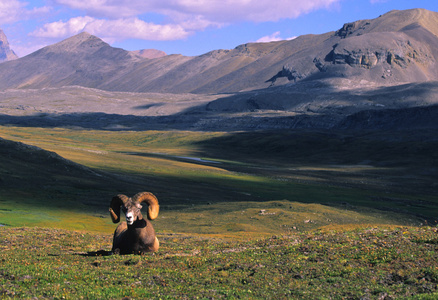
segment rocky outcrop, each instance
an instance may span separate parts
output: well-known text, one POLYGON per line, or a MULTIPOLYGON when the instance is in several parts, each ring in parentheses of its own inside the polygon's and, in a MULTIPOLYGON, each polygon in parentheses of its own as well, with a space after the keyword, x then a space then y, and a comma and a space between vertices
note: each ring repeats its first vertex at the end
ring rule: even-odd
POLYGON ((429 51, 424 47, 405 38, 395 39, 394 34, 390 34, 392 38, 385 41, 385 36, 389 36, 389 34, 380 34, 372 35, 373 43, 369 43, 365 38, 357 38, 361 42, 346 40, 334 45, 332 52, 327 56, 327 60, 334 64, 347 64, 352 67, 372 68, 379 64, 386 63, 392 66, 398 65, 399 67, 406 68, 411 63, 416 63, 425 65, 429 65, 435 62, 435 60, 429 51), (379 43, 375 43, 376 39, 379 39, 379 43))
POLYGON ((333 64, 347 64, 353 67, 360 67, 369 68, 373 67, 380 61, 385 61, 385 54, 381 52, 377 51, 373 51, 370 49, 344 49, 346 48, 339 49, 336 44, 330 56, 330 59, 333 64))
POLYGON ((10 49, 9 43, 6 36, 2 30, 0 28, 0 62, 8 61, 13 60, 18 58, 18 57, 14 52, 12 49, 10 49))
POLYGON ((289 79, 287 80, 293 81, 295 82, 304 78, 308 75, 304 73, 303 73, 296 69, 291 65, 288 64, 284 65, 282 70, 279 74, 279 77, 286 77, 289 79))
MULTIPOLYGON (((411 82, 419 82, 427 80, 436 80, 438 76, 437 68, 438 46, 437 31, 438 33, 438 13, 418 9, 403 11, 392 11, 373 20, 363 20, 344 24, 344 26, 319 44, 315 41, 313 47, 308 47, 301 49, 283 61, 276 74, 266 82, 271 82, 271 86, 294 83, 305 80, 316 80, 324 78, 347 78, 370 83, 375 86, 390 85, 411 82)), ((297 39, 294 46, 301 46, 297 39)))
POLYGON ((358 21, 344 24, 342 28, 337 31, 336 30, 335 36, 338 36, 342 38, 346 38, 350 36, 356 35, 357 36, 362 35, 365 30, 367 26, 371 24, 369 20, 361 20, 363 21, 358 21))

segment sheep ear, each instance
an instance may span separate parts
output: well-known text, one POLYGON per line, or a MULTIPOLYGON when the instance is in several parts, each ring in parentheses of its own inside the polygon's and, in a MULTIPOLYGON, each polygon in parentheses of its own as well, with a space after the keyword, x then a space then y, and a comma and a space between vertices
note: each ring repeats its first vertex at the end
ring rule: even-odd
POLYGON ((141 205, 138 203, 137 202, 136 206, 138 209, 142 209, 142 205, 141 205))

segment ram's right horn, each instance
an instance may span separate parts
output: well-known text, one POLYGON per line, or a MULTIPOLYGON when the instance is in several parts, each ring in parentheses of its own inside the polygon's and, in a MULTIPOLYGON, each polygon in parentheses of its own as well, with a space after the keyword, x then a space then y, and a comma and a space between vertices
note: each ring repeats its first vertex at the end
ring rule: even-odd
POLYGON ((133 196, 132 199, 137 202, 140 203, 144 202, 148 204, 148 212, 147 216, 149 220, 153 220, 158 217, 159 211, 159 204, 157 199, 154 194, 153 194, 149 192, 140 192, 133 196))

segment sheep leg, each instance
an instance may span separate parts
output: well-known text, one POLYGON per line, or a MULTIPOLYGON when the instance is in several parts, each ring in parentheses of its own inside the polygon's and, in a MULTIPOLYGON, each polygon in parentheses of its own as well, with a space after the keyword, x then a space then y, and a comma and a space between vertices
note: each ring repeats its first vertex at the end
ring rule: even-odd
POLYGON ((156 236, 153 244, 150 248, 149 248, 151 252, 156 252, 158 250, 159 246, 159 241, 156 236))
POLYGON ((127 227, 127 223, 125 222, 123 222, 119 224, 114 233, 113 242, 112 252, 115 254, 119 254, 121 253, 121 249, 119 248, 123 248, 124 244, 124 240, 126 235, 127 227))

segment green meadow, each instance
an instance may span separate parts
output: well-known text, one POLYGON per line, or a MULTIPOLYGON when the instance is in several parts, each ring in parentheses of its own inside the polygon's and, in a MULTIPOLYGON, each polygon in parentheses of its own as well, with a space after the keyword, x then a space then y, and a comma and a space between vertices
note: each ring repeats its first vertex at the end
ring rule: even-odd
POLYGON ((85 130, 76 128, 41 128, 0 126, 0 138, 38 147, 51 152, 44 152, 32 147, 5 144, 0 151, 0 225, 0 262, 0 295, 5 298, 98 299, 144 298, 165 299, 214 299, 218 298, 269 299, 391 299, 400 298, 431 299, 437 296, 438 268, 436 263, 438 206, 437 179, 438 142, 408 132, 386 133, 353 133, 286 131, 264 132, 116 131, 85 130), (161 243, 160 252, 149 256, 111 256, 108 252, 111 248, 111 234, 117 226, 109 219, 108 208, 112 196, 122 193, 130 196, 141 191, 150 191, 160 200, 160 215, 153 223, 161 243))

